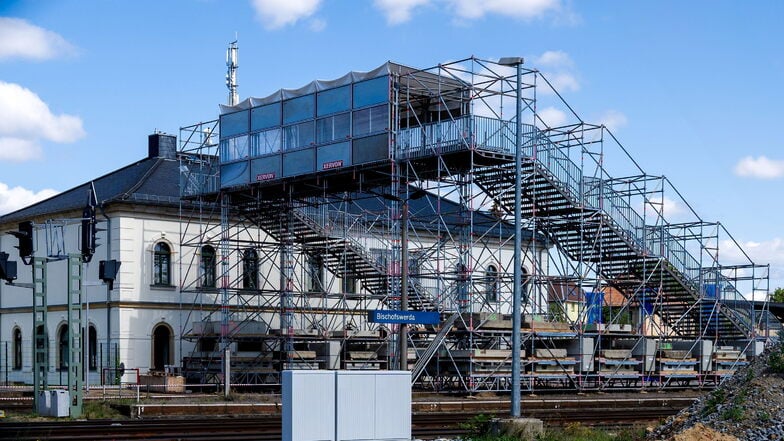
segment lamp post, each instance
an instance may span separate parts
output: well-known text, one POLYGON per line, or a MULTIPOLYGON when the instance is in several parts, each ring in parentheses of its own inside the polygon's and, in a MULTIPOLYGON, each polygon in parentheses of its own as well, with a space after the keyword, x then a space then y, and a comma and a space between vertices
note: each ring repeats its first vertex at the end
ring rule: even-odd
MULTIPOLYGON (((402 225, 401 236, 401 298, 400 307, 401 311, 408 311, 408 228, 409 206, 409 199, 407 198, 402 201, 402 206, 401 221, 402 225)), ((408 327, 406 323, 401 323, 399 329, 399 370, 404 371, 408 371, 407 355, 408 351, 407 340, 408 327)))
MULTIPOLYGON (((416 189, 404 198, 388 193, 373 193, 387 200, 393 201, 401 203, 401 288, 401 292, 400 311, 408 311, 408 230, 409 208, 409 202, 426 196, 427 192, 422 189, 416 189)), ((398 366, 399 370, 408 370, 407 357, 408 348, 407 345, 407 324, 401 323, 399 326, 398 341, 399 361, 398 366)))
POLYGON ((515 182, 514 205, 514 261, 512 329, 512 370, 511 417, 520 417, 521 413, 520 405, 521 397, 521 337, 520 333, 521 325, 521 298, 522 262, 521 249, 522 245, 521 236, 522 231, 521 198, 522 134, 522 127, 521 114, 522 110, 521 95, 521 81, 523 57, 503 57, 497 63, 504 66, 516 66, 516 125, 515 148, 515 182))
MULTIPOLYGON (((405 198, 398 198, 402 203, 401 224, 402 222, 401 237, 401 301, 400 305, 401 311, 408 311, 408 290, 409 286, 408 281, 409 270, 408 257, 408 235, 409 201, 419 199, 425 196, 426 192, 421 189, 416 189, 405 198)), ((407 324, 401 323, 399 329, 399 369, 403 371, 408 370, 407 354, 408 350, 407 340, 408 328, 407 324)))

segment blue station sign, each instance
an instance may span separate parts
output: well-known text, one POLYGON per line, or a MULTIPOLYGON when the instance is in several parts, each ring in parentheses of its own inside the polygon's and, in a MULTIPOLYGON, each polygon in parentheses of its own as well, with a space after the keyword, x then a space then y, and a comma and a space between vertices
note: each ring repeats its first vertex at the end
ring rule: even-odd
POLYGON ((384 310, 372 310, 368 312, 368 318, 370 322, 375 323, 406 324, 438 324, 440 321, 440 315, 438 312, 416 311, 384 310))

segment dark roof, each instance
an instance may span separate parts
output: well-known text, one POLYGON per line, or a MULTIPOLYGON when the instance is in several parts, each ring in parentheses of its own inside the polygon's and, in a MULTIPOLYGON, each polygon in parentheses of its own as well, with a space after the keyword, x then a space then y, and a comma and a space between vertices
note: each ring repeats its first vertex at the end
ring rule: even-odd
POLYGON ((37 203, 0 217, 0 224, 30 220, 35 217, 82 209, 87 203, 91 183, 95 185, 96 196, 99 206, 119 202, 129 202, 177 206, 179 199, 179 165, 177 160, 153 157, 144 159, 68 190, 37 203))
MULTIPOLYGON (((473 210, 470 212, 459 204, 447 198, 427 192, 422 198, 409 200, 409 218, 413 229, 422 232, 426 231, 434 235, 439 233, 446 234, 446 228, 454 234, 458 228, 471 226, 471 231, 474 235, 485 236, 489 238, 511 238, 514 233, 514 225, 486 211, 473 210)), ((377 194, 361 193, 354 200, 354 204, 347 204, 348 211, 358 215, 360 211, 378 213, 386 212, 388 202, 377 194)), ((526 241, 532 239, 532 231, 523 228, 522 235, 522 240, 526 241)), ((544 237, 538 236, 537 240, 544 241, 544 237)))

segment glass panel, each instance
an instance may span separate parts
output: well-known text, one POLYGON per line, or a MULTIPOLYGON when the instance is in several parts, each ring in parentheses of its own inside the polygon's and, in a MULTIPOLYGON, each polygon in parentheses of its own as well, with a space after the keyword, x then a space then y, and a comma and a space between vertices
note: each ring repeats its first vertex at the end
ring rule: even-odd
POLYGON ((170 252, 169 248, 166 244, 160 243, 155 246, 154 255, 154 279, 153 283, 156 285, 170 285, 170 252))
POLYGON ((383 76, 378 78, 357 83, 354 84, 353 105, 354 108, 364 107, 370 105, 389 102, 389 85, 387 76, 383 76))
POLYGON ((317 108, 318 116, 349 110, 351 106, 351 91, 349 85, 341 87, 327 90, 318 93, 317 102, 317 108))
POLYGON ((327 143, 337 140, 344 140, 350 137, 350 113, 344 113, 316 120, 316 142, 320 144, 327 143))
POLYGON ((353 112, 353 137, 357 137, 381 131, 388 130, 389 126, 388 107, 387 105, 383 105, 353 112))
POLYGON ((221 158, 224 162, 247 158, 249 153, 248 148, 248 136, 241 136, 222 140, 220 144, 221 158))
POLYGON ((314 144, 314 121, 307 121, 307 122, 285 127, 283 128, 284 144, 283 146, 285 150, 289 150, 309 146, 314 144))
POLYGON ((278 128, 273 129, 252 134, 250 139, 251 145, 251 157, 260 156, 272 153, 280 152, 281 148, 281 129, 278 128))
POLYGON ((353 140, 352 155, 352 164, 358 164, 372 162, 389 158, 389 146, 390 138, 388 133, 384 133, 377 135, 356 139, 353 140))
POLYGON ((220 137, 223 138, 230 137, 239 134, 249 132, 249 112, 246 110, 244 111, 221 115, 220 118, 220 137))
POLYGON ((314 117, 314 101, 315 96, 312 94, 288 100, 283 102, 283 123, 286 124, 314 117))
POLYGON ((253 131, 281 125, 281 102, 274 103, 251 109, 251 130, 253 131))
POLYGON ((202 287, 209 288, 213 288, 216 286, 215 255, 215 249, 211 246, 208 245, 201 248, 201 263, 202 283, 202 287))

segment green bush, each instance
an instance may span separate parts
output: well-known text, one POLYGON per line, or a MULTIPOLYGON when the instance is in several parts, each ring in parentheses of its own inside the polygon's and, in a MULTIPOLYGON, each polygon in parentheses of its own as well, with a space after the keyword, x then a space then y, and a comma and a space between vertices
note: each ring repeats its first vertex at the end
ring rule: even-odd
POLYGON ((727 420, 731 420, 737 422, 744 420, 744 411, 743 407, 739 405, 734 404, 722 412, 722 419, 727 420))
POLYGON ((779 374, 784 373, 784 354, 781 347, 779 347, 770 354, 768 364, 771 372, 779 374))
POLYGON ((702 411, 703 415, 707 415, 713 413, 717 410, 718 405, 723 403, 726 398, 726 392, 722 389, 716 389, 709 395, 705 402, 705 406, 702 411))
POLYGON ((490 427, 491 417, 488 415, 480 414, 471 418, 466 422, 459 424, 459 428, 468 431, 468 433, 465 439, 472 440, 484 439, 488 434, 490 427))

